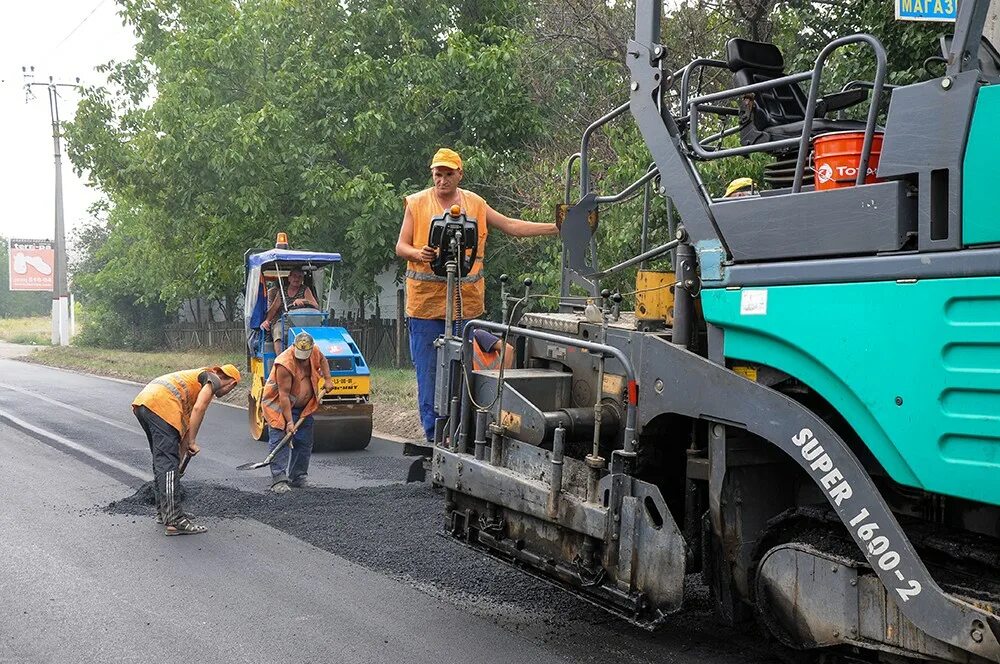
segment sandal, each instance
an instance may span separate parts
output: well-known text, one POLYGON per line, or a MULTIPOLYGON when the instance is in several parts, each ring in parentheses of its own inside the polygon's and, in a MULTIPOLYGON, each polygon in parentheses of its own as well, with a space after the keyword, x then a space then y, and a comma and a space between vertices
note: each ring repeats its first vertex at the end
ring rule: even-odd
POLYGON ((183 516, 172 524, 168 524, 165 529, 165 536, 171 536, 178 535, 199 534, 204 533, 208 531, 207 527, 195 524, 187 516, 183 516))

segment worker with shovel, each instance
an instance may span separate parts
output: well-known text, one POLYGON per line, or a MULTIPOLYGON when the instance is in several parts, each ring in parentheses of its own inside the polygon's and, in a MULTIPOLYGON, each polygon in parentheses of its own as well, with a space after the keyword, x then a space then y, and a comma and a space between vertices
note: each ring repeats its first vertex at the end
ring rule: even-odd
POLYGON ((299 488, 305 486, 313 443, 313 413, 318 409, 323 393, 332 383, 328 361, 307 332, 300 332, 294 339, 293 345, 282 352, 275 360, 262 395, 262 410, 269 427, 269 441, 272 452, 281 445, 271 460, 272 483, 271 491, 278 494, 286 493, 293 487, 299 488), (283 440, 287 435, 291 435, 291 441, 283 440), (284 444, 290 441, 292 449, 284 444), (321 386, 321 393, 315 392, 321 386))
POLYGON ((207 528, 193 523, 188 515, 182 510, 179 479, 183 470, 182 461, 198 454, 197 435, 212 398, 227 395, 240 380, 240 372, 233 364, 179 371, 157 377, 140 392, 132 403, 133 411, 146 434, 152 456, 158 522, 164 524, 167 536, 205 533, 207 528))

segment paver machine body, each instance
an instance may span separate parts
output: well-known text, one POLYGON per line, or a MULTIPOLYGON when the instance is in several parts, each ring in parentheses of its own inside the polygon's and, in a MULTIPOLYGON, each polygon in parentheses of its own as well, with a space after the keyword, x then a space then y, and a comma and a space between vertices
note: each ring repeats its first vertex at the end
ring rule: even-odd
MULTIPOLYGON (((328 305, 325 310, 302 308, 285 311, 279 316, 282 325, 283 347, 288 349, 297 333, 308 332, 329 362, 334 388, 326 392, 314 417, 314 451, 343 451, 365 449, 371 440, 373 407, 370 401, 370 370, 359 348, 347 330, 331 323, 328 305)), ((340 254, 287 249, 287 241, 281 233, 275 249, 246 251, 245 260, 246 286, 244 296, 248 370, 251 382, 248 403, 250 436, 257 440, 267 440, 267 426, 261 407, 261 396, 276 356, 271 334, 260 329, 267 309, 269 290, 280 297, 288 273, 295 267, 304 271, 306 285, 319 297, 320 289, 327 283, 326 298, 330 297, 333 266, 341 261, 340 254)))
POLYGON ((656 625, 682 607, 684 574, 702 571, 720 616, 734 622, 756 618, 783 649, 860 661, 1000 661, 1000 229, 992 184, 1000 140, 1000 57, 981 36, 989 3, 977 0, 961 2, 953 37, 942 40, 945 74, 910 86, 888 86, 884 47, 870 34, 836 39, 821 52, 812 71, 785 75, 776 47, 732 41, 725 61, 699 59, 676 73, 661 70, 660 2, 637 0, 635 31, 626 48, 631 98, 586 130, 580 155, 581 198, 562 207, 563 283, 559 312, 522 314, 516 324, 471 321, 461 337, 447 336, 439 347, 438 426, 432 464, 433 480, 446 489, 447 529, 465 542, 522 565, 637 624, 656 625), (643 187, 668 197, 681 217, 667 244, 648 249, 645 225, 639 255, 602 270, 594 252, 599 208, 622 200, 643 187), (592 131, 628 110, 652 155, 651 170, 623 192, 605 196, 591 190, 587 151, 592 131), (736 199, 712 199, 698 175, 698 162, 753 153, 773 154, 772 189, 736 199), (845 187, 815 187, 809 157, 813 138, 839 131, 856 131, 861 149, 845 187), (849 43, 874 49, 876 77, 820 98, 821 74, 828 55, 849 43), (518 350, 514 370, 473 371, 469 338, 476 328, 504 335, 518 350), (601 278, 638 265, 635 312, 619 312, 621 298, 601 290, 601 278), (692 73, 705 66, 732 70, 736 87, 710 95, 691 96, 692 73), (738 118, 738 127, 701 138, 707 113, 738 118), (861 122, 827 117, 832 111, 866 101, 870 110, 861 122), (883 91, 892 91, 883 131, 876 123, 883 91), (877 178, 869 178, 872 146, 881 138, 877 178), (647 269, 669 255, 672 272, 647 269), (670 103, 666 88, 679 85, 680 104, 670 103), (739 132, 739 146, 719 141, 739 132))

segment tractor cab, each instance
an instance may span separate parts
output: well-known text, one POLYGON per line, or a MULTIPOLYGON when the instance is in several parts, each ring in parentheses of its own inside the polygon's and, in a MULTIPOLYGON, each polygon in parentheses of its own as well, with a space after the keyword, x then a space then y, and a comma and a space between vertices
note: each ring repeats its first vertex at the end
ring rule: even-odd
POLYGON ((260 401, 264 386, 278 353, 272 331, 280 330, 281 349, 289 348, 296 334, 304 331, 310 334, 328 361, 334 382, 333 391, 326 394, 315 417, 315 451, 364 449, 370 441, 372 428, 372 406, 370 402, 370 370, 360 350, 347 330, 330 322, 329 301, 334 264, 341 262, 341 254, 295 250, 288 248, 287 236, 280 232, 274 249, 251 249, 245 253, 245 271, 244 314, 248 369, 251 379, 248 406, 251 438, 262 441, 267 439, 267 428, 260 401), (321 297, 327 303, 323 309, 306 306, 295 307, 288 298, 289 276, 296 269, 303 273, 303 284, 323 307, 321 297), (269 329, 262 328, 274 298, 282 299, 269 329))

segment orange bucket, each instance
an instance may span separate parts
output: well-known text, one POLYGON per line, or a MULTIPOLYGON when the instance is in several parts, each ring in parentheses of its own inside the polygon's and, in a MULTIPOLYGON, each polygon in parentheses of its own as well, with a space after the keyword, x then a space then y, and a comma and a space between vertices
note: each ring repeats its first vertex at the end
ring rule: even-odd
MULTIPOLYGON (((865 136, 864 132, 845 132, 826 133, 813 139, 814 153, 814 182, 816 190, 827 190, 855 186, 865 136)), ((882 132, 874 132, 870 157, 864 184, 876 183, 880 181, 877 177, 877 171, 883 138, 882 132)))

